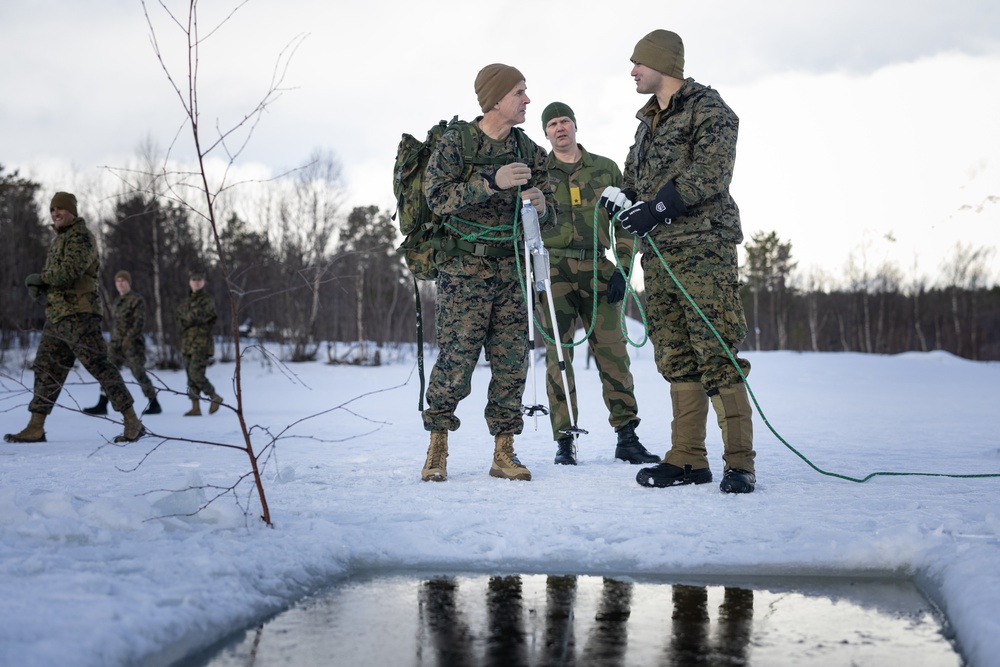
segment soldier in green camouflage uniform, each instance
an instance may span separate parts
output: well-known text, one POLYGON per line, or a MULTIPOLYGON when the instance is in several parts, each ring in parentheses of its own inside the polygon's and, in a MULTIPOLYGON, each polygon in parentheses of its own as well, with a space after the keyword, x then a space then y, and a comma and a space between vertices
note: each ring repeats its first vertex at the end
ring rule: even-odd
POLYGON ((193 406, 184 416, 201 416, 200 394, 203 393, 211 399, 209 413, 214 414, 219 408, 223 399, 216 393, 213 384, 207 379, 206 372, 209 359, 214 355, 214 342, 211 330, 217 319, 214 302, 209 294, 204 291, 205 283, 205 274, 199 270, 192 270, 189 276, 190 295, 175 309, 175 317, 182 329, 182 346, 181 350, 186 370, 188 394, 193 406))
POLYGON ((649 331, 658 370, 669 383, 673 413, 671 448, 660 465, 641 470, 636 479, 641 485, 662 487, 712 481, 705 444, 709 402, 716 412, 724 443, 724 476, 720 486, 725 493, 750 493, 755 485, 752 413, 743 375, 749 373, 750 362, 737 356, 736 346, 744 340, 747 330, 739 289, 736 246, 743 239, 738 209, 729 192, 735 161, 739 119, 714 90, 683 76, 683 42, 674 32, 656 30, 639 41, 634 49, 632 74, 639 93, 653 95, 637 115, 640 122, 625 166, 623 190, 606 192, 602 197, 610 213, 617 213, 624 227, 639 236, 649 235, 666 263, 718 332, 740 365, 738 370, 712 332, 677 287, 654 252, 647 249, 642 260, 648 304, 649 331))
MULTIPOLYGON (((660 458, 644 449, 634 431, 639 422, 629 357, 616 304, 624 298, 626 280, 631 268, 634 237, 618 228, 616 254, 622 264, 618 267, 604 255, 611 243, 607 212, 599 208, 596 229, 594 219, 596 202, 606 186, 622 186, 622 176, 617 164, 605 157, 589 153, 576 140, 576 119, 572 109, 564 103, 552 102, 542 113, 543 129, 552 146, 546 165, 559 209, 559 224, 543 232, 542 239, 551 259, 550 279, 559 334, 564 345, 565 368, 573 412, 571 419, 555 345, 547 340, 546 381, 553 437, 557 442, 556 464, 576 465, 575 436, 570 431, 578 416, 573 362, 576 321, 581 317, 585 329, 591 332, 588 343, 596 361, 611 425, 617 433, 616 458, 635 464, 659 462, 660 458), (594 283, 595 269, 597 274, 596 293, 594 283)), ((539 297, 538 317, 547 334, 552 332, 551 316, 546 293, 539 297)))
POLYGON ((5 434, 6 442, 46 442, 44 423, 58 399, 66 379, 76 360, 99 382, 115 410, 124 416, 124 433, 114 439, 118 442, 136 441, 145 431, 133 408, 133 399, 116 367, 108 358, 107 347, 101 331, 102 308, 98 288, 99 257, 95 238, 78 215, 76 197, 69 193, 59 192, 51 199, 50 210, 56 235, 48 250, 45 265, 41 273, 29 275, 25 282, 33 298, 43 294, 47 297, 46 319, 34 364, 34 394, 28 408, 31 416, 28 426, 18 434, 5 434))
MULTIPOLYGON (((115 274, 115 285, 119 295, 112 307, 114 326, 109 349, 109 358, 119 370, 123 364, 127 364, 145 396, 150 401, 142 414, 161 414, 161 408, 156 397, 156 391, 145 369, 146 357, 144 326, 145 305, 142 297, 132 290, 132 277, 128 271, 122 270, 115 274)), ((102 392, 96 405, 83 411, 88 414, 99 415, 106 414, 108 400, 106 395, 102 392)))
POLYGON ((527 311, 515 249, 522 196, 532 201, 542 225, 553 224, 557 213, 544 166, 546 152, 513 126, 524 122, 528 99, 523 75, 516 68, 496 63, 482 69, 474 85, 484 115, 473 121, 474 161, 470 174, 463 156, 462 130, 454 126, 444 133, 428 163, 423 186, 431 210, 444 217, 444 238, 436 260, 438 269, 436 319, 439 355, 430 375, 423 421, 431 436, 422 480, 443 481, 446 477, 447 435, 461 426, 455 412, 459 402, 471 393, 471 377, 483 349, 492 369, 485 414, 490 433, 495 437, 495 452, 489 475, 509 479, 530 480, 530 471, 516 458, 512 437, 523 429, 521 405, 527 372, 527 311))

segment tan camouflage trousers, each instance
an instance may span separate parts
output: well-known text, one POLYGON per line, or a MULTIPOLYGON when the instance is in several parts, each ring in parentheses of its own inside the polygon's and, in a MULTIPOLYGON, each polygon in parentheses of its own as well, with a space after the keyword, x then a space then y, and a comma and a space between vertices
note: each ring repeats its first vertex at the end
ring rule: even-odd
MULTIPOLYGON (((546 386, 554 441, 579 418, 573 364, 575 346, 567 346, 575 341, 577 318, 582 318, 584 331, 593 330, 587 342, 597 365, 604 401, 609 413, 608 421, 615 430, 638 418, 634 387, 626 341, 621 330, 619 304, 609 304, 606 297, 607 281, 615 269, 614 264, 603 257, 598 262, 597 309, 595 317, 593 283, 594 263, 592 259, 582 260, 564 257, 552 257, 551 262, 552 290, 559 333, 564 345, 562 349, 571 401, 566 399, 555 346, 546 339, 546 386), (570 415, 570 403, 573 411, 573 420, 570 415)), ((547 336, 553 338, 550 314, 546 294, 538 294, 537 316, 547 336)))
POLYGON ((425 430, 457 430, 461 424, 455 413, 458 403, 471 393, 471 378, 483 349, 490 364, 491 376, 484 415, 491 435, 505 433, 520 434, 523 428, 522 400, 527 372, 527 313, 523 294, 512 259, 494 260, 482 259, 479 271, 473 268, 478 258, 457 258, 466 267, 464 276, 442 271, 438 276, 436 311, 436 323, 439 354, 430 375, 426 396, 427 406, 422 416, 425 430), (501 263, 504 270, 493 270, 501 263))
POLYGON ((34 374, 34 395, 29 404, 29 412, 49 415, 61 392, 67 377, 76 360, 99 382, 103 391, 108 397, 114 410, 120 413, 133 405, 133 399, 118 370, 108 357, 107 346, 101 331, 101 317, 93 314, 77 314, 65 318, 56 323, 45 323, 33 366, 34 374))
MULTIPOLYGON (((700 382, 709 391, 741 382, 740 374, 718 340, 665 270, 656 254, 648 249, 642 257, 647 305, 648 330, 658 371, 669 383, 700 382)), ((750 362, 738 357, 735 347, 745 339, 747 328, 739 287, 736 244, 732 243, 719 243, 660 249, 666 263, 732 351, 745 375, 750 372, 750 362)))
POLYGON ((109 353, 110 362, 120 370, 123 364, 130 369, 144 396, 151 401, 156 395, 156 391, 145 369, 146 358, 145 349, 132 347, 126 350, 112 342, 109 353))

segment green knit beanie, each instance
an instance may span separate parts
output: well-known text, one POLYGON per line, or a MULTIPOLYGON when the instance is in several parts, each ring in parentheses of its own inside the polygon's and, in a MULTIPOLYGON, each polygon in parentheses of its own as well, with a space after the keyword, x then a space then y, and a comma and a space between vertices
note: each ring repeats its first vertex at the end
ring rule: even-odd
POLYGON ((542 111, 542 130, 546 130, 548 122, 554 118, 569 117, 576 126, 576 119, 573 110, 566 104, 559 102, 552 102, 542 111))

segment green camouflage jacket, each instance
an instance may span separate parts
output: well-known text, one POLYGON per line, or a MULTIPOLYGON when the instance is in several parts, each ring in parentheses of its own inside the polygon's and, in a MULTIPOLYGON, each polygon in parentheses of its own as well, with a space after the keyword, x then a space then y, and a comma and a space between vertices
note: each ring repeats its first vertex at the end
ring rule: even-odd
POLYGON ((677 246, 724 241, 739 243, 743 239, 738 208, 728 191, 733 176, 739 120, 716 91, 689 78, 673 96, 666 109, 661 111, 655 96, 636 114, 640 122, 624 168, 624 184, 637 192, 639 200, 650 201, 669 180, 674 180, 677 191, 688 210, 687 214, 673 220, 670 225, 660 224, 649 235, 661 247, 677 246))
MULTIPOLYGON (((483 180, 484 176, 495 171, 497 167, 490 165, 474 165, 468 181, 462 178, 467 171, 462 154, 461 129, 452 127, 443 134, 428 162, 424 180, 424 191, 430 210, 446 219, 445 226, 450 233, 470 241, 493 247, 512 249, 514 245, 514 232, 520 225, 518 213, 521 207, 517 187, 491 194, 483 180)), ((546 215, 540 217, 540 226, 545 227, 555 222, 557 209, 545 166, 546 151, 529 139, 528 143, 533 147, 534 155, 518 156, 518 142, 513 129, 504 141, 496 141, 477 128, 480 116, 474 122, 476 130, 472 133, 477 143, 476 156, 483 158, 510 156, 509 162, 519 161, 528 165, 532 174, 528 183, 521 188, 538 187, 546 198, 546 215)))
POLYGON ((214 303, 210 295, 203 289, 196 292, 190 292, 188 298, 176 308, 175 316, 182 329, 182 355, 189 357, 210 357, 214 355, 214 343, 211 329, 217 320, 217 316, 214 303))
MULTIPOLYGON (((554 190, 559 213, 558 224, 542 232, 543 244, 549 249, 568 249, 592 251, 594 246, 594 208, 606 186, 622 186, 622 174, 617 164, 609 158, 589 153, 583 146, 578 144, 582 154, 580 161, 573 164, 564 163, 557 160, 554 153, 549 154, 546 161, 550 184, 554 190)), ((630 267, 634 237, 622 229, 620 223, 616 223, 616 253, 624 266, 630 267)), ((598 251, 601 257, 611 244, 607 212, 602 208, 598 208, 598 251)))
POLYGON ((78 217, 68 226, 56 229, 56 236, 48 250, 45 264, 41 274, 42 281, 48 285, 47 293, 46 319, 53 324, 75 314, 103 314, 98 288, 99 255, 95 238, 87 227, 84 219, 78 217))
POLYGON ((145 308, 143 298, 134 291, 130 291, 116 298, 113 308, 114 329, 111 341, 113 347, 124 350, 145 348, 144 329, 144 314, 145 308))

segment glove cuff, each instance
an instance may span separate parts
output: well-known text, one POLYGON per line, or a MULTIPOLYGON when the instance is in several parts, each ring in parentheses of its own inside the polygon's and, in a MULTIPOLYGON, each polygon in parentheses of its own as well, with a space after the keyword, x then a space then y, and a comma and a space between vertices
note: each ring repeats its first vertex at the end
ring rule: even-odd
POLYGON ((656 218, 662 222, 668 219, 673 219, 687 214, 687 208, 677 191, 674 180, 670 180, 659 191, 656 196, 654 201, 650 202, 649 209, 651 214, 656 218))

